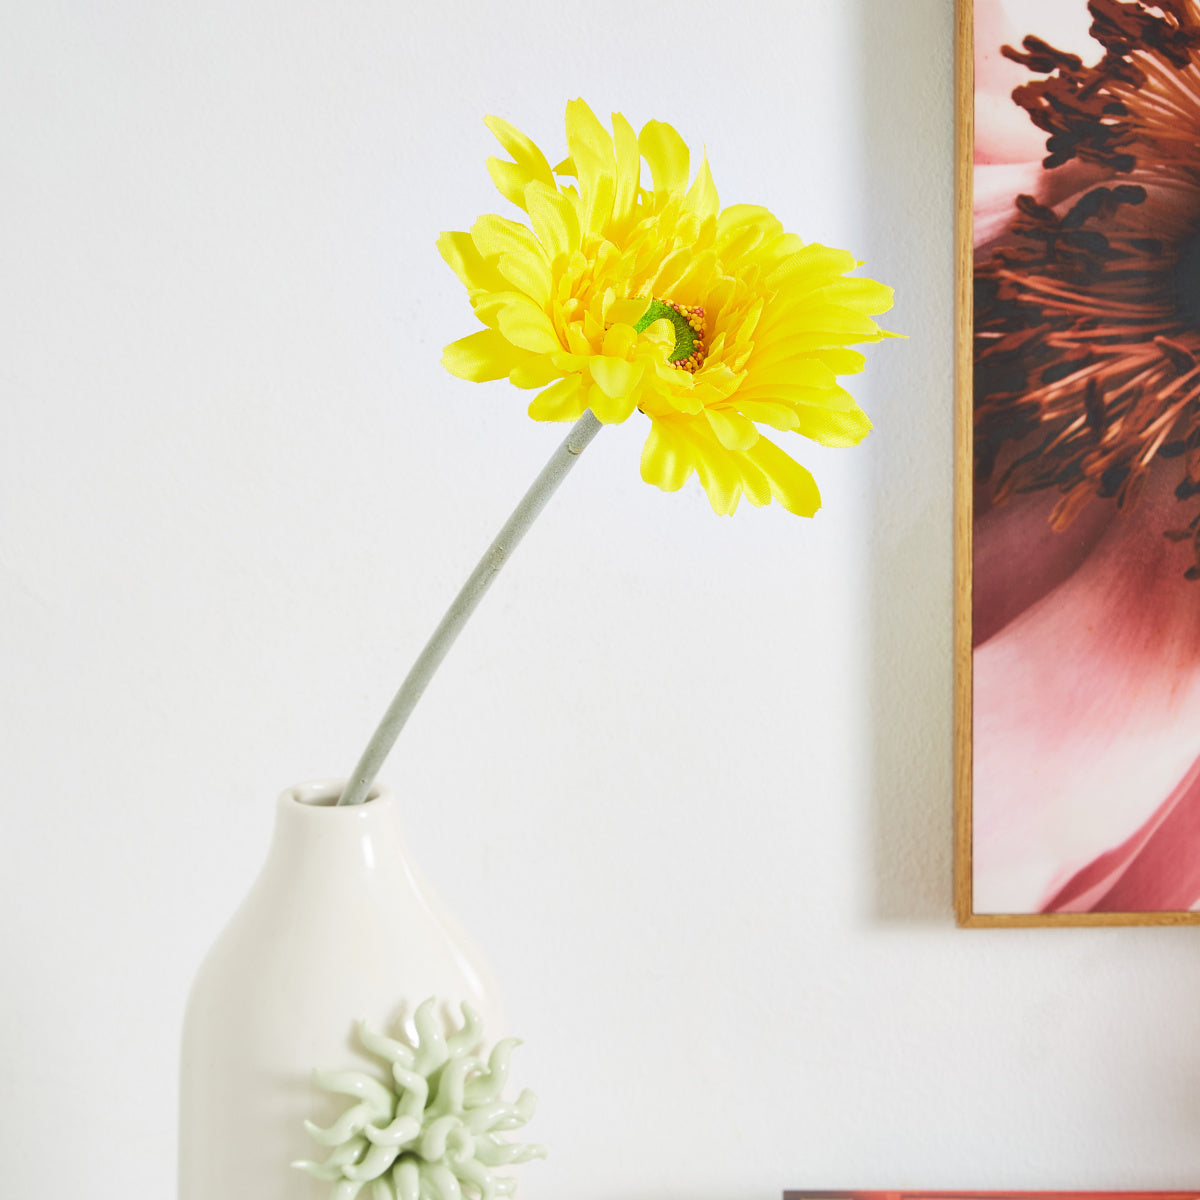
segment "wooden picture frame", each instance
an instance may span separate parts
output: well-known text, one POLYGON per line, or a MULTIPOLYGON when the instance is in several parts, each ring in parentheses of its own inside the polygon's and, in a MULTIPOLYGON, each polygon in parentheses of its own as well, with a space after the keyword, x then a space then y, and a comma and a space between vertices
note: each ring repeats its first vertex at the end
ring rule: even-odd
POLYGON ((1200 14, 1199 0, 1091 0, 1042 0, 1009 54, 976 38, 993 37, 1022 0, 957 0, 955 551, 955 910, 962 926, 1193 924, 1200 918, 1200 757, 1200 347, 1200 14), (1023 73, 1011 114, 996 81, 1009 69, 1023 73), (1063 46, 1038 31, 1077 25, 1085 45, 1063 46), (1029 119, 1044 158, 1021 162, 1029 119))

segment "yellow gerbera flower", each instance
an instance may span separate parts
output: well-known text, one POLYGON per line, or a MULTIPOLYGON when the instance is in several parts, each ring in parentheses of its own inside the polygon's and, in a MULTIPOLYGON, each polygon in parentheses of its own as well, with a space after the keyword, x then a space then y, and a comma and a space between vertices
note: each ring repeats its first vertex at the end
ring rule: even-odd
POLYGON ((717 513, 733 513, 742 495, 757 506, 775 499, 791 512, 810 517, 821 505, 813 476, 759 431, 757 424, 801 434, 824 445, 855 446, 872 425, 836 376, 862 371, 864 356, 846 346, 888 337, 870 317, 891 308, 892 289, 869 279, 843 277, 860 264, 847 252, 802 242, 762 206, 737 205, 721 210, 706 160, 689 185, 689 150, 672 126, 650 120, 638 134, 621 114, 613 114, 611 136, 581 99, 566 109, 567 159, 553 169, 533 141, 493 116, 486 122, 512 160, 489 159, 489 171, 499 191, 528 215, 528 224, 486 214, 469 231, 442 234, 438 250, 467 287, 474 312, 486 328, 447 346, 442 363, 458 377, 480 382, 506 377, 519 388, 539 389, 528 410, 532 418, 547 421, 577 420, 588 408, 601 423, 621 422, 638 408, 652 421, 640 464, 644 480, 672 492, 697 473, 717 513), (642 187, 641 160, 649 165, 653 187, 642 187))

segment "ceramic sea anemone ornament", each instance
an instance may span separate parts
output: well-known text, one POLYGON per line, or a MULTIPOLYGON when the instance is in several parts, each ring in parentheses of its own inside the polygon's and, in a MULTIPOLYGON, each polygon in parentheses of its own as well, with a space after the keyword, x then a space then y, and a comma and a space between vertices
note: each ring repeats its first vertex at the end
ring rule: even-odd
POLYGON ((838 448, 857 445, 873 426, 838 378, 864 369, 865 357, 849 346, 891 337, 871 319, 892 306, 892 288, 848 273, 861 265, 850 253, 800 240, 764 207, 740 204, 722 209, 706 159, 690 180, 689 148, 671 125, 651 120, 637 133, 619 112, 609 133, 585 103, 577 98, 566 107, 567 158, 553 169, 537 145, 505 121, 490 116, 486 122, 511 159, 489 159, 489 171, 500 193, 524 214, 525 222, 491 214, 480 217, 468 232, 446 232, 438 240, 439 251, 467 288, 473 311, 484 327, 446 347, 442 363, 456 376, 478 382, 506 379, 520 388, 537 390, 528 414, 538 421, 575 421, 570 433, 490 547, 417 660, 356 767, 338 804, 360 804, 424 687, 502 564, 598 430, 641 411, 651 423, 641 457, 642 478, 666 491, 678 491, 695 473, 716 513, 732 515, 743 497, 758 507, 777 501, 791 513, 812 517, 822 502, 813 476, 759 429, 763 426, 838 448))
POLYGON ((544 1147, 507 1142, 500 1134, 521 1127, 532 1117, 536 1100, 527 1089, 511 1104, 500 1097, 518 1038, 499 1041, 486 1061, 474 1053, 483 1031, 480 1019, 467 1003, 461 1006, 464 1026, 446 1036, 435 1015, 436 999, 431 997, 420 1005, 413 1018, 418 1037, 412 1046, 375 1032, 362 1022, 357 1026, 361 1045, 386 1065, 385 1079, 360 1071, 316 1071, 313 1076, 320 1087, 358 1100, 325 1130, 310 1122, 304 1123, 314 1140, 333 1149, 324 1162, 297 1162, 295 1166, 332 1185, 331 1200, 353 1200, 366 1188, 369 1200, 461 1200, 465 1196, 486 1200, 514 1195, 516 1179, 493 1175, 493 1169, 545 1157, 544 1147))

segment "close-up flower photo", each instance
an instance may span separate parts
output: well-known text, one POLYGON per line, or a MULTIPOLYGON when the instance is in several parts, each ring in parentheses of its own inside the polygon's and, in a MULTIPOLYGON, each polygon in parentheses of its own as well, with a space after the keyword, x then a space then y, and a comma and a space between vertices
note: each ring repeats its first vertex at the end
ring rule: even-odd
POLYGON ((976 28, 974 351, 974 731, 972 871, 976 912, 1037 914, 1187 911, 1200 904, 1200 170, 1200 8, 1193 1, 1061 0, 1051 6, 980 0, 976 28))

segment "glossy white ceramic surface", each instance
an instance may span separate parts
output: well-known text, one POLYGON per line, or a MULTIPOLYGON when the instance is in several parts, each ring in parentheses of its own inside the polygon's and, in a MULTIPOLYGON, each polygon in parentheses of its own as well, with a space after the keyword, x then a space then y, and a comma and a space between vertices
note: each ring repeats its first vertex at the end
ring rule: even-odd
POLYGON ((287 789, 279 798, 274 838, 265 864, 252 889, 203 962, 191 990, 184 1026, 181 1073, 179 1200, 324 1200, 329 1190, 289 1166, 296 1159, 311 1158, 314 1148, 301 1124, 306 1117, 325 1125, 337 1110, 337 1103, 310 1082, 313 1067, 332 1069, 369 1064, 355 1048, 352 1026, 360 1017, 379 1027, 402 1028, 423 999, 433 994, 453 1016, 463 1000, 480 1012, 489 1041, 504 1034, 503 1018, 488 967, 407 858, 395 800, 385 792, 356 807, 334 807, 340 782, 325 781, 287 789))

